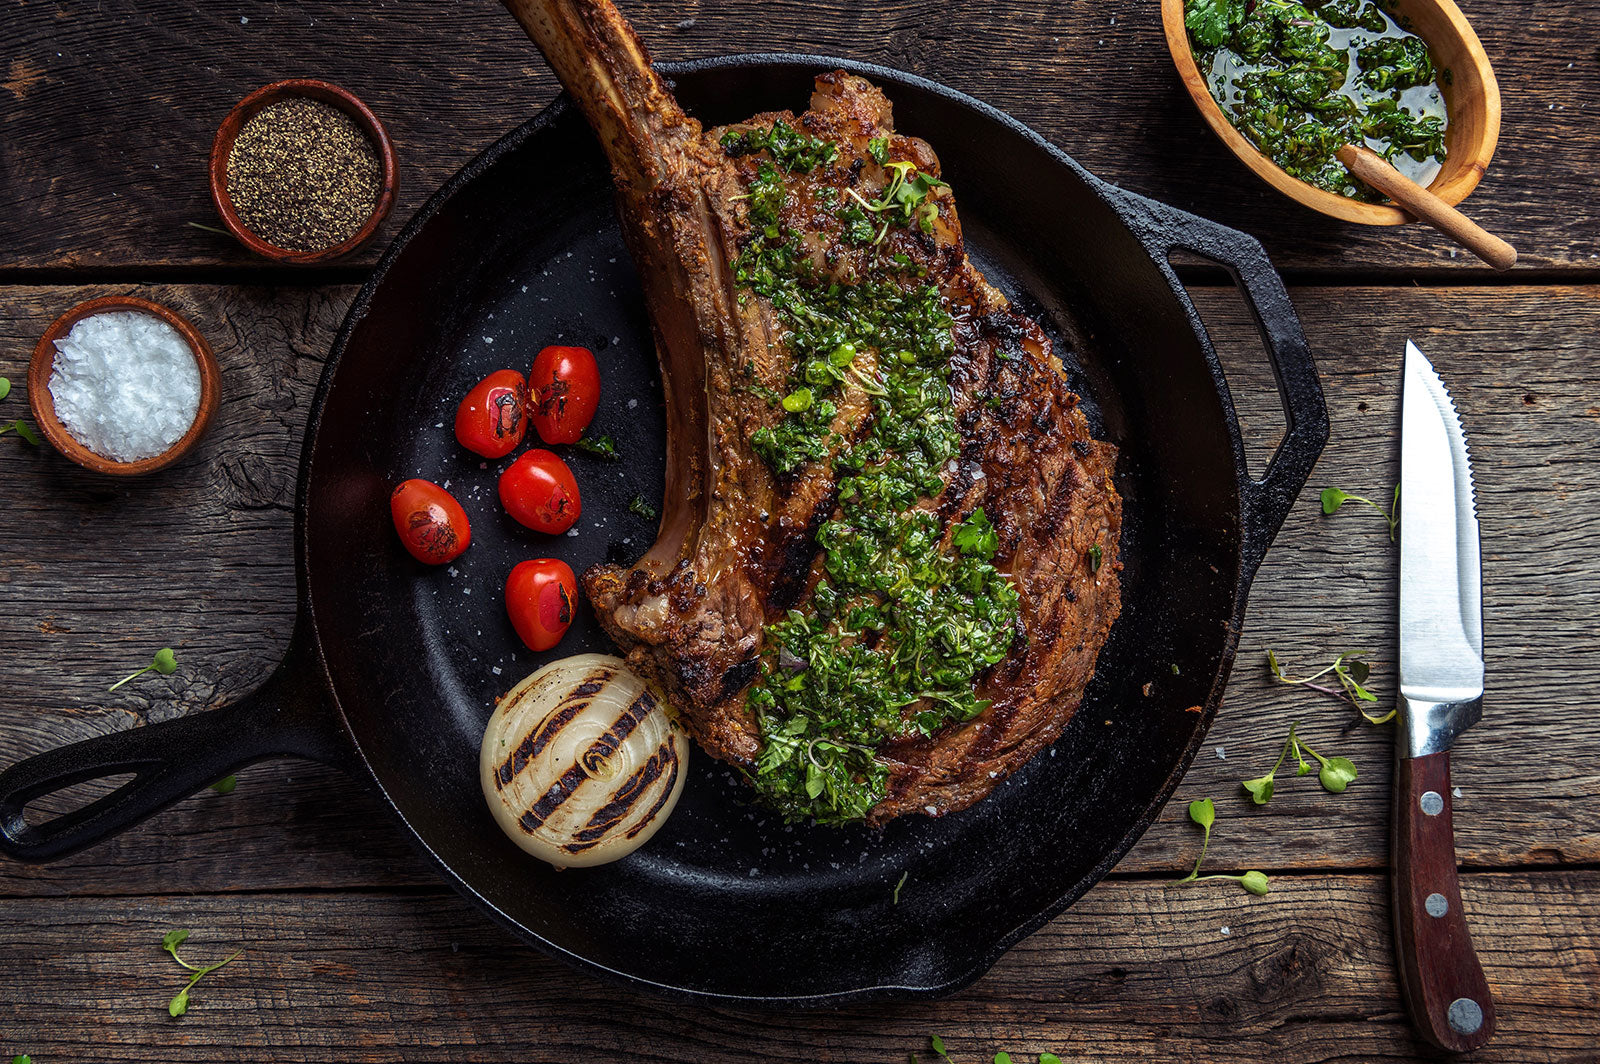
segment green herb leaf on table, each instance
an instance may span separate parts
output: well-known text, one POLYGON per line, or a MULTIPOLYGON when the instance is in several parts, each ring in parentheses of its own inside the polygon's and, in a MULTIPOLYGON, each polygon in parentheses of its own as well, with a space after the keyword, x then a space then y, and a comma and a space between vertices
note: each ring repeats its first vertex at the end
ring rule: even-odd
POLYGON ((42 439, 34 429, 21 419, 17 419, 9 423, 0 426, 0 435, 9 432, 15 432, 17 436, 34 447, 42 445, 42 439))
POLYGON ((1253 870, 1239 875, 1221 874, 1199 875, 1208 850, 1212 827, 1215 820, 1215 806, 1211 799, 1199 799, 1188 804, 1188 817, 1204 830, 1202 848, 1196 861, 1194 869, 1185 877, 1175 882, 1183 884, 1213 880, 1228 880, 1237 882, 1250 893, 1260 895, 1268 893, 1269 881, 1263 873, 1253 870))
POLYGON ((1323 515, 1332 515, 1338 512, 1346 502, 1358 502, 1371 508, 1383 517, 1387 523, 1391 542, 1395 541, 1398 522, 1398 507, 1399 485, 1396 485, 1391 508, 1387 511, 1378 504, 1365 497, 1345 492, 1337 488, 1324 488, 1320 495, 1321 507, 1323 515))
POLYGON ((1013 1064, 1009 1053, 1002 1051, 993 1055, 993 1064, 1013 1064))
POLYGON ((154 671, 162 675, 170 675, 175 671, 177 666, 174 651, 170 648, 161 648, 154 655, 151 663, 110 686, 107 690, 113 692, 125 684, 149 671, 154 671))
POLYGON ((178 947, 187 941, 190 935, 189 929, 176 929, 165 934, 162 939, 162 948, 171 955, 178 964, 193 973, 186 984, 179 993, 172 998, 168 1006, 169 1015, 174 1018, 185 1015, 188 1009, 191 989, 206 975, 219 969, 241 955, 243 950, 238 950, 222 960, 207 966, 196 966, 184 960, 178 952, 178 947))
POLYGON ((939 1035, 935 1034, 930 1036, 930 1043, 933 1050, 938 1056, 947 1062, 951 1062, 946 1050, 945 1045, 942 1039, 939 1035))
POLYGON ((20 1055, 17 1055, 12 1058, 12 1064, 32 1064, 32 1060, 31 1056, 24 1054, 20 1055))
MULTIPOLYGON (((1266 805, 1273 798, 1275 774, 1287 756, 1292 745, 1296 748, 1298 757, 1298 748, 1295 744, 1295 729, 1298 725, 1292 725, 1290 731, 1277 760, 1271 770, 1263 776, 1241 781, 1242 788, 1249 793, 1255 805, 1266 805)), ((1309 766, 1304 763, 1302 758, 1300 775, 1309 770, 1309 766)))
POLYGON ((908 879, 909 875, 909 870, 902 873, 894 888, 892 896, 892 904, 897 905, 899 900, 901 891, 908 879))
POLYGON ((1302 739, 1296 739, 1297 746, 1307 752, 1320 763, 1319 781, 1325 790, 1331 793, 1343 793, 1351 782, 1357 778, 1357 770, 1353 763, 1342 757, 1325 758, 1314 750, 1302 739))
POLYGON ((210 786, 210 789, 221 795, 231 794, 237 788, 237 775, 230 775, 218 781, 210 786))
POLYGON ((7 378, 0 375, 0 400, 6 399, 11 391, 11 381, 7 378))
POLYGON ((1370 674, 1370 666, 1364 659, 1364 651, 1346 651, 1338 655, 1331 664, 1308 676, 1298 679, 1288 676, 1271 649, 1267 651, 1267 667, 1275 679, 1286 684, 1306 687, 1350 704, 1370 723, 1383 724, 1394 718, 1397 710, 1393 709, 1378 717, 1366 711, 1361 704, 1377 702, 1377 696, 1364 686, 1370 674), (1331 674, 1341 685, 1337 688, 1315 682, 1331 674))
POLYGON ((1038 1060, 1038 1064, 1062 1064, 1060 1058, 1054 1054, 1046 1052, 1047 1053, 1041 1053, 1038 1060))

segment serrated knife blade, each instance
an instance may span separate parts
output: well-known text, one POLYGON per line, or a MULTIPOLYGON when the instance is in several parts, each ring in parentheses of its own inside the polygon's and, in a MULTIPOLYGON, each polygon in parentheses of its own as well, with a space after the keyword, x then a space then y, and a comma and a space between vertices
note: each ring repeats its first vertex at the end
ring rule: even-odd
POLYGON ((1407 342, 1403 373, 1400 499, 1399 716, 1391 856, 1391 890, 1400 980, 1418 1033, 1434 1045, 1457 1052, 1477 1048, 1488 1041, 1495 1028, 1494 1006, 1463 912, 1455 861, 1450 749, 1457 738, 1480 719, 1484 680, 1479 534, 1471 463, 1460 416, 1441 378, 1415 344, 1407 342))
POLYGON ((1484 679, 1481 608, 1481 566, 1473 478, 1466 438, 1452 399, 1438 373, 1414 343, 1407 341, 1403 384, 1400 506, 1400 586, 1399 689, 1406 756, 1416 757, 1449 749, 1455 738, 1480 719, 1484 679))

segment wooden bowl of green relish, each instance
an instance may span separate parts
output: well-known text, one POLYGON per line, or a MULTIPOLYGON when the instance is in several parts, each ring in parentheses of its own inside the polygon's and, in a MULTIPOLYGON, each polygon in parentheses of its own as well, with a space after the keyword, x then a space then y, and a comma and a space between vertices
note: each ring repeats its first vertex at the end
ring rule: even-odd
POLYGON ((1314 210, 1343 220, 1372 225, 1401 225, 1415 218, 1351 176, 1331 155, 1343 143, 1365 144, 1448 204, 1457 205, 1477 186, 1495 151, 1502 112, 1498 85, 1480 41, 1453 0, 1161 0, 1167 45, 1184 84, 1208 125, 1246 165, 1275 188, 1314 210))

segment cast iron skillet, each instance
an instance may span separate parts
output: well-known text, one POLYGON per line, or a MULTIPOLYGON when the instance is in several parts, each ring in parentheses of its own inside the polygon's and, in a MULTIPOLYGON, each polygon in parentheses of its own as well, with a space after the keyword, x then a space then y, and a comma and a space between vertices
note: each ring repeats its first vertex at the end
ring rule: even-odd
MULTIPOLYGON (((954 90, 890 69, 823 57, 756 55, 663 66, 687 108, 712 124, 805 104, 815 72, 842 67, 874 79, 893 99, 899 129, 931 139, 953 184, 972 253, 991 278, 1052 330, 1099 433, 1119 443, 1125 500, 1123 609, 1084 704, 1058 743, 973 809, 939 819, 903 818, 881 832, 786 826, 754 807, 729 770, 699 755, 676 814, 649 846, 617 865, 558 873, 517 850, 491 822, 477 784, 477 745, 494 697, 547 657, 522 650, 501 613, 500 585, 516 560, 553 553, 580 569, 603 558, 632 559, 654 538, 654 525, 628 509, 634 495, 660 503, 664 420, 645 310, 615 222, 609 176, 589 129, 564 99, 495 144, 450 181, 409 225, 358 296, 335 343, 312 413, 300 474, 296 529, 301 616, 286 662, 257 693, 222 709, 104 736, 35 757, 0 774, 0 849, 19 859, 52 860, 124 829, 244 764, 272 756, 310 757, 370 778, 415 841, 460 892, 527 941, 599 973, 654 991, 747 1004, 810 1004, 939 996, 969 985, 1012 945, 1097 882, 1151 823, 1191 760, 1223 696, 1250 580, 1325 442, 1328 424, 1314 365, 1280 280, 1254 239, 1100 182, 1020 123, 954 90), (526 365, 542 344, 579 343, 598 350, 607 396, 594 431, 610 434, 627 459, 617 465, 574 453, 584 501, 580 536, 548 539, 515 527, 494 504, 495 472, 455 446, 449 426, 456 398, 491 368, 526 365), (1180 247, 1224 264, 1240 283, 1266 339, 1287 414, 1287 435, 1261 481, 1249 477, 1227 385, 1199 319, 1166 260, 1180 247), (474 547, 447 570, 421 568, 398 547, 386 508, 390 485, 416 474, 450 484, 473 519, 474 547), (23 821, 27 802, 74 783, 128 771, 137 775, 113 793, 39 826, 23 821)), ((606 648, 592 618, 581 618, 558 653, 606 648)))

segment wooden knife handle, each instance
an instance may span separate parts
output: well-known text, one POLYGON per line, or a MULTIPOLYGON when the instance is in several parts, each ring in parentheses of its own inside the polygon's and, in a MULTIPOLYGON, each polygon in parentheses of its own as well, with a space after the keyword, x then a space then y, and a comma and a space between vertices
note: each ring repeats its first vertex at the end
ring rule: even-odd
POLYGON ((1391 882, 1396 951, 1401 983, 1416 1029, 1430 1043, 1447 1051, 1467 1051, 1488 1043, 1496 1027, 1493 1000, 1470 936, 1459 892, 1453 834, 1449 752, 1398 760, 1394 809, 1391 882))

